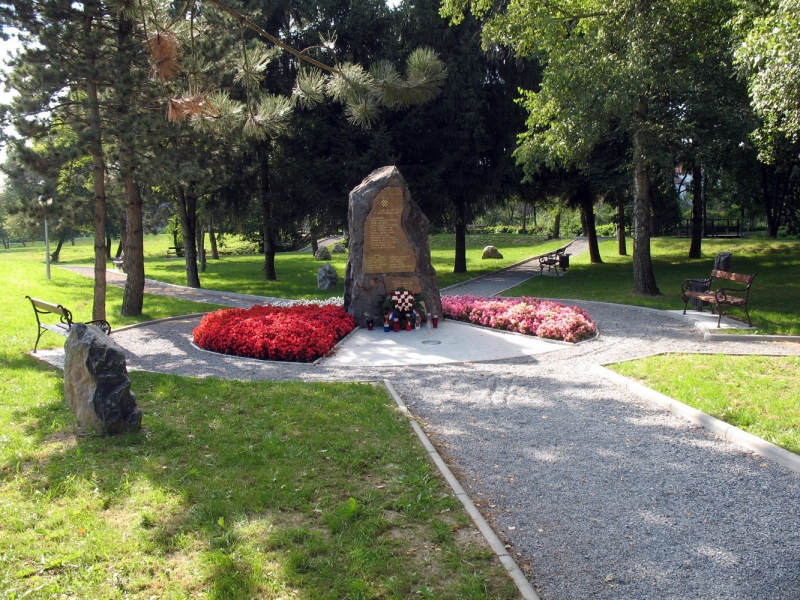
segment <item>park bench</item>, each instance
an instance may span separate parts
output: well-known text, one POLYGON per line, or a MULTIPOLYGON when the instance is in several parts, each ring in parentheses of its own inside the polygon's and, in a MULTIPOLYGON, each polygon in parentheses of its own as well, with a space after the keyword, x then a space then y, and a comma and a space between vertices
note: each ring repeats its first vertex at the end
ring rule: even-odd
POLYGON ((719 316, 717 328, 720 327, 724 307, 729 306, 742 308, 747 318, 748 325, 752 326, 748 308, 748 299, 752 282, 756 275, 745 275, 717 270, 712 270, 710 279, 686 279, 682 285, 682 297, 685 303, 683 314, 686 314, 686 309, 690 300, 697 300, 699 304, 699 310, 702 311, 703 303, 711 304, 712 314, 715 309, 719 316), (716 280, 728 281, 744 285, 744 287, 720 287, 714 290, 710 289, 716 280), (730 293, 735 291, 736 295, 730 293))
POLYGON ((176 247, 169 247, 167 251, 167 256, 169 257, 175 255, 173 256, 180 257, 184 257, 184 247, 178 246, 176 247))
MULTIPOLYGON (((27 296, 33 306, 38 326, 38 334, 34 349, 34 354, 37 350, 39 341, 44 331, 48 330, 65 336, 68 335, 74 323, 72 313, 62 305, 50 303, 27 296), (41 316, 51 314, 59 316, 59 322, 54 324, 42 323, 41 316)), ((110 334, 111 330, 110 324, 105 320, 94 320, 86 322, 86 324, 97 325, 105 334, 110 334)))
POLYGON ((569 255, 565 254, 569 244, 552 252, 543 254, 538 257, 540 266, 540 274, 542 274, 546 266, 548 271, 555 270, 557 277, 559 268, 564 271, 568 268, 569 260, 569 255))
POLYGON ((124 263, 124 253, 119 256, 120 257, 115 257, 111 259, 112 263, 115 267, 115 268, 119 269, 124 272, 125 272, 124 263))

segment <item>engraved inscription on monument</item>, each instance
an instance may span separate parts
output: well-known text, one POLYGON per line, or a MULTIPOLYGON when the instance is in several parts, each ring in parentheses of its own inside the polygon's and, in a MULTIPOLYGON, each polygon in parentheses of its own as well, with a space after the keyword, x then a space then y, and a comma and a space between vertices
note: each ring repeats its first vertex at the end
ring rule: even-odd
POLYGON ((403 189, 398 187, 387 187, 378 195, 366 220, 364 231, 363 273, 391 273, 414 272, 416 268, 416 259, 413 250, 401 225, 403 206, 403 189))
POLYGON ((384 282, 387 293, 402 288, 407 290, 415 294, 422 294, 422 286, 419 278, 415 276, 409 277, 394 277, 384 276, 384 282))

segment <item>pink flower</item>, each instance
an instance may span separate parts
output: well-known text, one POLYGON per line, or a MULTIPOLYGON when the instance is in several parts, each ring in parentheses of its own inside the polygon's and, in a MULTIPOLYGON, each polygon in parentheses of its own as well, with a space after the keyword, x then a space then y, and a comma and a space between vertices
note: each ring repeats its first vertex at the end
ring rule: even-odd
POLYGON ((517 298, 493 299, 465 295, 463 296, 442 296, 442 306, 445 317, 453 319, 510 331, 552 339, 574 342, 589 338, 596 334, 596 326, 587 313, 578 307, 526 297, 517 298))

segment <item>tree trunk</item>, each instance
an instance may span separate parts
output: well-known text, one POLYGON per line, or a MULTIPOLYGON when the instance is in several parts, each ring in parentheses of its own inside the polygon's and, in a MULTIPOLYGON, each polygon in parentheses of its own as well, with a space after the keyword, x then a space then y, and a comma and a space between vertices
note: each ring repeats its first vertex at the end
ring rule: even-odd
MULTIPOLYGON (((94 203, 94 284, 92 320, 106 320, 106 256, 107 252, 106 237, 106 199, 104 175, 104 156, 102 142, 102 125, 100 113, 97 84, 93 77, 88 77, 86 83, 86 88, 90 134, 89 149, 92 156, 92 168, 94 203)), ((96 57, 96 50, 92 40, 92 33, 94 12, 98 10, 97 2, 87 0, 84 4, 84 20, 83 27, 86 38, 86 58, 91 71, 95 71, 96 57)))
POLYGON ((617 223, 616 234, 618 245, 618 254, 621 256, 627 256, 625 225, 625 219, 624 202, 620 198, 617 207, 617 223))
POLYGON ((211 248, 212 260, 219 260, 219 254, 217 245, 216 234, 213 223, 213 217, 209 215, 209 241, 211 248))
POLYGON ((553 224, 552 235, 552 239, 560 239, 560 230, 561 212, 561 208, 559 207, 555 215, 553 224))
POLYGON ((123 216, 120 220, 120 236, 116 256, 118 258, 125 255, 125 250, 127 246, 127 218, 123 216))
POLYGON ((265 276, 266 280, 271 281, 277 280, 275 265, 275 255, 276 253, 274 235, 274 226, 272 216, 272 210, 270 194, 269 169, 269 150, 266 142, 262 142, 259 146, 261 163, 261 204, 265 262, 264 266, 265 276))
POLYGON ((312 254, 316 254, 319 248, 318 243, 317 236, 318 234, 316 225, 312 222, 310 225, 310 236, 311 242, 310 242, 312 254))
POLYGON ((600 255, 596 229, 596 223, 594 211, 594 205, 592 192, 587 187, 580 190, 578 199, 581 213, 582 221, 585 225, 588 240, 590 256, 590 263, 595 264, 601 264, 602 260, 600 255))
POLYGON ((689 258, 694 259, 699 259, 702 255, 703 204, 702 189, 703 174, 699 164, 694 162, 692 172, 692 192, 693 196, 692 205, 692 236, 689 254, 689 258))
POLYGON ((198 272, 197 261, 197 253, 194 240, 197 226, 197 200, 190 187, 188 191, 179 183, 175 189, 179 217, 184 244, 184 252, 187 286, 194 288, 201 288, 198 272))
MULTIPOLYGON (((634 166, 635 176, 634 184, 635 190, 634 216, 635 220, 633 264, 634 286, 634 293, 653 296, 660 294, 654 275, 650 250, 650 222, 651 212, 650 181, 649 174, 641 138, 642 132, 636 132, 633 137, 634 166)), ((639 111, 641 116, 646 117, 647 105, 645 101, 640 101, 639 111)))
POLYGON ((122 311, 122 316, 137 316, 142 314, 145 279, 143 248, 143 225, 141 192, 136 176, 135 138, 129 114, 133 95, 131 76, 133 58, 137 50, 134 35, 134 24, 127 11, 120 11, 118 18, 118 45, 117 54, 119 75, 116 92, 118 100, 119 130, 118 138, 120 173, 124 188, 126 212, 126 227, 125 266, 127 277, 124 293, 122 311))
POLYGON ((138 184, 132 176, 124 178, 126 211, 126 238, 124 266, 127 276, 123 299, 122 316, 137 316, 142 314, 145 279, 143 248, 142 202, 138 184))
POLYGON ((205 231, 202 222, 199 222, 196 227, 197 247, 198 264, 200 272, 206 272, 205 246, 205 231))
POLYGON ((466 232, 467 228, 466 205, 464 198, 456 201, 455 243, 455 248, 454 273, 467 273, 466 252, 466 232))
POLYGON ((588 237, 588 225, 586 216, 586 212, 582 206, 580 212, 579 210, 579 215, 581 223, 581 237, 588 237))
POLYGON ((527 214, 527 204, 523 199, 522 203, 521 226, 520 234, 527 234, 526 226, 527 214))
POLYGON ((64 242, 68 236, 68 231, 64 231, 59 234, 57 244, 55 250, 51 254, 50 258, 51 262, 59 262, 60 252, 64 242))
MULTIPOLYGON (((770 196, 769 189, 769 179, 768 166, 762 163, 762 199, 765 210, 767 222, 767 227, 766 238, 773 239, 777 238, 780 223, 777 217, 773 201, 770 196)), ((777 186, 773 186, 775 195, 777 196, 777 186)))

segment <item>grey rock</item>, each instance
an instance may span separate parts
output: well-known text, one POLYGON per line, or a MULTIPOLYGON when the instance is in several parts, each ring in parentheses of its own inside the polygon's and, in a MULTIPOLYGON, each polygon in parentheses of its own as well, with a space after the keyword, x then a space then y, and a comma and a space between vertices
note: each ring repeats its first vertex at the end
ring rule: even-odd
POLYGON ((327 261, 323 266, 319 268, 317 276, 318 286, 319 290, 328 290, 335 289, 338 282, 338 274, 335 268, 327 261))
POLYGON ((331 253, 327 247, 320 247, 314 254, 315 259, 321 261, 327 261, 331 260, 331 253))
POLYGON ((344 308, 355 318, 358 325, 362 327, 366 326, 366 314, 373 314, 383 302, 387 294, 387 288, 395 289, 400 286, 422 294, 427 310, 433 314, 442 315, 440 292, 434 269, 431 264, 430 251, 428 239, 429 221, 412 198, 406 182, 395 166, 379 168, 366 178, 350 193, 348 214, 349 228, 349 254, 345 279, 344 308), (402 190, 402 212, 400 220, 400 228, 413 252, 415 264, 409 269, 399 272, 374 273, 365 271, 365 224, 379 195, 387 188, 398 188, 402 190), (406 282, 412 282, 420 288, 416 290, 406 282))
POLYGON ((65 344, 65 354, 64 373, 66 402, 75 414, 80 425, 84 427, 91 427, 101 434, 113 434, 140 429, 142 414, 131 391, 124 352, 114 341, 97 327, 79 323, 73 326, 65 344))
POLYGON ((495 246, 489 245, 484 248, 482 256, 482 259, 502 259, 503 255, 500 252, 495 246))
POLYGON ((334 254, 343 254, 347 253, 347 249, 342 243, 338 242, 329 246, 330 252, 334 254))
POLYGON ((732 267, 732 252, 720 252, 715 256, 714 265, 713 269, 728 272, 730 272, 732 267))

